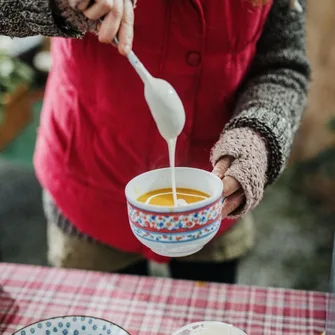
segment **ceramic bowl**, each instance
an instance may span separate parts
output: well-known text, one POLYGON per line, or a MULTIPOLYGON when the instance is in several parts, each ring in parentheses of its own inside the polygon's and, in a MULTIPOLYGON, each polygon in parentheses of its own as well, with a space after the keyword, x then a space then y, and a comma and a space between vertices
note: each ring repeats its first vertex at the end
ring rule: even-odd
POLYGON ((169 168, 150 171, 136 177, 127 184, 125 192, 127 200, 129 221, 131 229, 138 240, 157 254, 169 257, 182 257, 190 255, 198 251, 213 238, 219 229, 222 220, 223 186, 222 182, 218 177, 213 174, 203 170, 192 168, 182 168, 176 168, 176 181, 177 187, 184 188, 189 188, 210 194, 209 198, 199 202, 179 207, 170 207, 145 204, 137 201, 138 197, 148 192, 159 189, 166 188, 171 188, 171 172, 169 168))
POLYGON ((240 329, 228 324, 222 322, 212 321, 204 321, 190 324, 183 327, 174 332, 172 335, 201 335, 202 333, 214 335, 220 334, 221 335, 248 335, 240 329), (207 333, 206 329, 211 329, 211 331, 207 333))
POLYGON ((30 325, 17 331, 12 335, 131 335, 121 327, 111 322, 98 318, 86 316, 62 316, 43 320, 30 325))

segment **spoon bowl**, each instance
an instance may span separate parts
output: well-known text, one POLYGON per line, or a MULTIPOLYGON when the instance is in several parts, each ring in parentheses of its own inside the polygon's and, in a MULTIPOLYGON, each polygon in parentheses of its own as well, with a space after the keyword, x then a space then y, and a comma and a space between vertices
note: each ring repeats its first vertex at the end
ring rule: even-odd
POLYGON ((151 77, 145 84, 145 98, 161 135, 166 140, 175 139, 179 136, 183 129, 185 124, 185 113, 183 105, 177 93, 170 83, 162 79, 151 77))
POLYGON ((144 83, 144 92, 147 103, 161 135, 166 141, 177 138, 184 128, 185 122, 185 111, 181 100, 177 93, 170 83, 162 79, 153 77, 140 61, 132 50, 127 57, 129 61, 136 71, 144 83))

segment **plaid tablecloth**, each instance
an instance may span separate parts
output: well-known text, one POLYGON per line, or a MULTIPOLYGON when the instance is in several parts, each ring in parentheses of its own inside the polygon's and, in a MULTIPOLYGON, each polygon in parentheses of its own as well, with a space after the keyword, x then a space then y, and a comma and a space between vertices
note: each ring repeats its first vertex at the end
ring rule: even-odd
POLYGON ((53 269, 0 263, 0 334, 10 334, 24 326, 45 318, 63 315, 89 315, 103 318, 121 325, 133 335, 169 335, 178 328, 192 322, 206 320, 216 320, 233 324, 242 329, 249 335, 269 334, 292 335, 321 334, 325 326, 327 295, 322 293, 266 288, 212 284, 149 278, 114 275, 80 271, 53 269))

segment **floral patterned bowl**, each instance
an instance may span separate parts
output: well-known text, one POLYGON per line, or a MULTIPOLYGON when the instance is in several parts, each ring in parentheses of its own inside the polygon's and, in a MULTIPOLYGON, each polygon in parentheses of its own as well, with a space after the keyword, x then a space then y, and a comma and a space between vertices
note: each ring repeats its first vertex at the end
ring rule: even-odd
POLYGON ((40 321, 21 329, 12 335, 129 335, 129 333, 121 327, 111 322, 98 318, 86 316, 64 316, 60 317, 56 317, 40 321))
POLYGON ((126 194, 129 220, 132 231, 139 241, 159 255, 170 257, 183 257, 197 252, 207 243, 213 238, 219 229, 222 219, 223 185, 221 180, 213 174, 203 170, 191 168, 176 168, 176 181, 177 187, 194 189, 210 195, 209 198, 199 202, 179 207, 169 207, 146 204, 137 201, 138 197, 150 191, 165 188, 171 188, 171 183, 170 168, 165 169, 153 170, 138 176, 129 182, 126 188, 126 194))

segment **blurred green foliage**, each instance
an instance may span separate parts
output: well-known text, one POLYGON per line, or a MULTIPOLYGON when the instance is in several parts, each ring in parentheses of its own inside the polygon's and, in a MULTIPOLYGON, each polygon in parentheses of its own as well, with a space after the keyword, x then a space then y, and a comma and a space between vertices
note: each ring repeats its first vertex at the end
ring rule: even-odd
POLYGON ((19 86, 23 84, 28 86, 32 83, 34 74, 32 69, 18 59, 7 54, 0 52, 0 112, 3 107, 5 103, 7 96, 15 91, 19 86))

